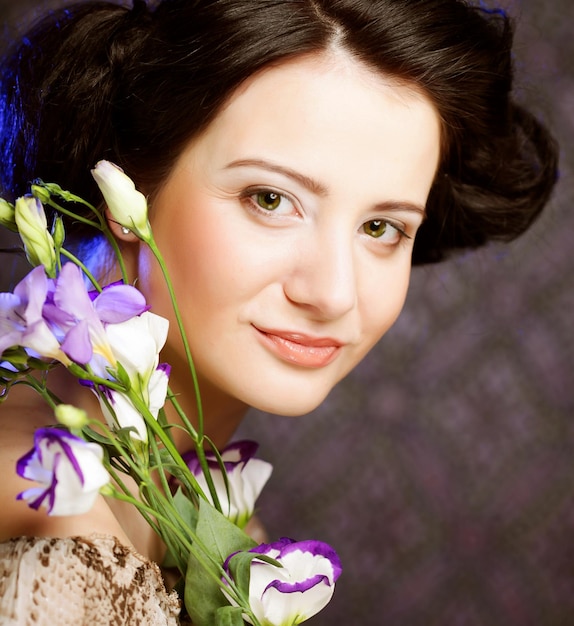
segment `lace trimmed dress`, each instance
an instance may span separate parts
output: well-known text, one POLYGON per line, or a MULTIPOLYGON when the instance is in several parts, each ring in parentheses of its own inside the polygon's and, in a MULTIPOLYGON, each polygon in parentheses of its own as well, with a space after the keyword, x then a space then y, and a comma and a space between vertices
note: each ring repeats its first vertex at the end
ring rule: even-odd
POLYGON ((21 537, 0 544, 0 626, 179 626, 180 603, 176 592, 167 592, 159 567, 109 536, 95 535, 89 537, 55 538, 21 537))

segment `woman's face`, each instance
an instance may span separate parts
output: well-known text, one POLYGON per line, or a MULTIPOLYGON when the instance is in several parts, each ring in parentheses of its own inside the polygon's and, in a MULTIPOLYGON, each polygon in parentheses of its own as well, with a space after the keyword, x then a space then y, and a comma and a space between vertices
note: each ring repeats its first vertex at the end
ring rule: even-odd
MULTIPOLYGON (((241 86, 211 125, 184 152, 153 203, 152 228, 167 261, 202 384, 213 393, 277 414, 302 414, 315 408, 331 390, 364 356, 395 321, 404 303, 409 279, 413 242, 439 160, 439 118, 430 101, 410 88, 385 80, 341 52, 299 58, 263 71, 241 86)), ((140 253, 139 286, 146 293, 154 311, 173 319, 162 278, 144 249, 140 253)), ((166 356, 174 364, 182 353, 174 325, 166 356)))

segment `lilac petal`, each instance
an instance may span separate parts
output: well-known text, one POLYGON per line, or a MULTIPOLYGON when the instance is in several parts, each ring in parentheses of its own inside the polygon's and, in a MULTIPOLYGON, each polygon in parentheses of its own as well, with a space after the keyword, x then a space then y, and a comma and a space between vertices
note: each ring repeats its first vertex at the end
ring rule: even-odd
POLYGON ((21 303, 21 299, 16 294, 9 292, 2 292, 0 295, 0 316, 5 316, 10 313, 21 303))
POLYGON ((22 336, 21 332, 15 329, 5 329, 3 324, 0 321, 0 354, 2 354, 5 350, 14 346, 20 345, 22 336))
POLYGON ((80 269, 72 263, 66 263, 63 267, 58 278, 53 297, 54 303, 57 307, 79 319, 89 319, 95 317, 95 313, 93 309, 92 303, 87 293, 80 269))
POLYGON ((22 346, 26 348, 34 351, 37 355, 48 358, 55 359, 65 362, 67 359, 60 349, 60 345, 49 326, 42 319, 30 325, 26 331, 22 335, 22 346))
MULTIPOLYGON (((90 297, 91 301, 94 301, 102 292, 94 289, 88 291, 88 296, 90 297)), ((125 284, 122 280, 118 280, 108 284, 104 289, 105 290, 112 287, 125 284)))
POLYGON ((75 324, 76 318, 71 314, 61 309, 51 302, 47 302, 42 309, 42 315, 45 320, 53 326, 61 328, 65 328, 75 324))
POLYGON ((43 266, 38 266, 28 273, 28 275, 22 279, 14 289, 14 294, 20 298, 21 302, 27 302, 25 316, 26 320, 31 321, 35 321, 41 317, 42 308, 47 296, 48 284, 48 280, 43 266))
POLYGON ((141 314, 150 308, 146 303, 145 298, 141 292, 134 287, 123 284, 115 284, 109 286, 100 294, 94 299, 94 306, 100 320, 104 323, 121 323, 141 314))
POLYGON ((24 334, 35 324, 42 320, 41 313, 47 290, 47 279, 43 267, 38 266, 20 281, 12 293, 0 293, 0 353, 8 348, 22 343, 24 334))
POLYGON ((61 345, 61 350, 71 359, 77 363, 84 365, 88 363, 92 357, 93 353, 93 348, 90 340, 89 325, 86 320, 82 320, 75 325, 67 334, 61 345))
POLYGON ((272 581, 265 589, 263 593, 265 593, 268 589, 273 588, 282 593, 305 592, 322 583, 329 587, 331 586, 329 579, 326 575, 318 574, 302 581, 292 583, 276 580, 272 581))

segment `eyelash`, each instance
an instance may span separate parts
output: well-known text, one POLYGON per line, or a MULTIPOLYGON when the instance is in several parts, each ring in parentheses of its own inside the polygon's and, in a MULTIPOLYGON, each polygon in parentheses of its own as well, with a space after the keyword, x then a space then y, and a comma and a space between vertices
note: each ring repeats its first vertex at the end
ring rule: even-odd
MULTIPOLYGON (((241 193, 240 200, 252 211, 267 218, 272 217, 276 218, 285 216, 272 216, 277 209, 265 209, 261 207, 255 198, 256 196, 273 195, 277 197, 280 201, 285 200, 297 211, 295 201, 286 194, 270 188, 248 188, 241 193)), ((364 222, 361 227, 361 231, 371 239, 376 240, 382 238, 385 233, 378 237, 369 236, 366 230, 369 225, 376 224, 385 225, 385 227, 389 226, 397 231, 399 239, 396 243, 388 244, 391 248, 403 242, 413 238, 406 233, 404 226, 392 220, 385 218, 378 218, 364 222)))
MULTIPOLYGON (((382 218, 370 220, 362 224, 361 229, 369 238, 376 240, 382 238, 386 234, 386 230, 378 238, 368 234, 367 229, 371 225, 376 224, 385 226, 385 229, 390 226, 392 228, 397 232, 399 240, 394 244, 388 244, 391 245, 398 245, 403 241, 412 239, 412 237, 406 233, 403 225, 391 220, 382 218)), ((370 229, 374 231, 374 228, 370 229)))
MULTIPOLYGON (((279 217, 273 215, 277 209, 265 209, 259 205, 255 198, 256 196, 271 195, 275 195, 278 199, 288 201, 296 211, 296 204, 294 200, 284 193, 279 192, 273 189, 267 188, 249 188, 241 193, 240 198, 243 203, 247 204, 249 209, 268 218, 271 217, 279 217)), ((284 217, 282 214, 280 217, 284 217)))

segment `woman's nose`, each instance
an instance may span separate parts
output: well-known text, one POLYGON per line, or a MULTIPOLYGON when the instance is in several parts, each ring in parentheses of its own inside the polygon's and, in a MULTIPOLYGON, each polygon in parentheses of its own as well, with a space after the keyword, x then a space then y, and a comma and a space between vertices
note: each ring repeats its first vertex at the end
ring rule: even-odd
POLYGON ((291 270, 284 283, 284 292, 287 298, 294 303, 309 310, 319 319, 330 320, 338 319, 354 308, 357 298, 357 281, 352 238, 341 236, 337 238, 331 236, 315 237, 311 236, 306 240, 299 243, 291 270))

